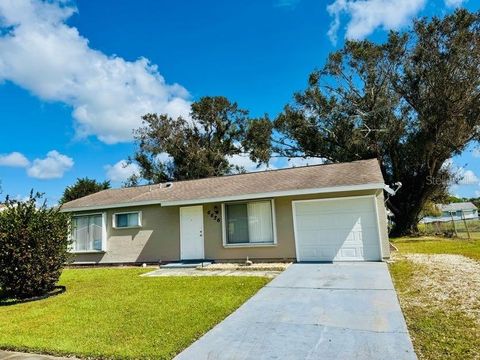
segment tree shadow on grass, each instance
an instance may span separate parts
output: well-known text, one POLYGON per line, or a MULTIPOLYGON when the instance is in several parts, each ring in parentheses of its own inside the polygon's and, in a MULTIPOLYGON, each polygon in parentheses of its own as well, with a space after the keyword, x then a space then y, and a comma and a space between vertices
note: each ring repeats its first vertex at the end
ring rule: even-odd
POLYGON ((67 290, 65 286, 56 286, 53 290, 46 294, 23 299, 13 298, 11 297, 0 289, 0 306, 9 306, 41 300, 43 300, 63 293, 67 290))

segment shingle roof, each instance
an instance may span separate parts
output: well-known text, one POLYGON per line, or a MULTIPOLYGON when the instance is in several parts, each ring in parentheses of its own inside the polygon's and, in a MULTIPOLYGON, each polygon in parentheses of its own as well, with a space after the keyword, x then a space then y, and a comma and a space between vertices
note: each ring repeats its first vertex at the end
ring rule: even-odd
POLYGON ((478 208, 472 203, 470 202, 461 202, 463 203, 459 203, 441 204, 439 205, 441 210, 444 211, 454 212, 464 210, 474 210, 478 208))
POLYGON ((383 184, 383 178, 378 161, 374 159, 343 163, 319 165, 255 172, 194 180, 173 182, 170 187, 166 183, 136 187, 105 190, 67 203, 62 206, 62 210, 77 209, 103 206, 108 207, 115 205, 126 206, 130 204, 175 202, 206 200, 214 198, 224 198, 259 194, 323 188, 370 184, 383 184))

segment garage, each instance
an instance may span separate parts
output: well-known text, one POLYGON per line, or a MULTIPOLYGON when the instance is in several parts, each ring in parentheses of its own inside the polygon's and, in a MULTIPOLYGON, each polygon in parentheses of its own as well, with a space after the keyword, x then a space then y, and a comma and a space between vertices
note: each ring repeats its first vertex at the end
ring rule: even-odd
POLYGON ((293 210, 295 242, 297 261, 376 261, 381 260, 380 242, 376 200, 375 195, 354 197, 310 200, 292 201, 293 210))

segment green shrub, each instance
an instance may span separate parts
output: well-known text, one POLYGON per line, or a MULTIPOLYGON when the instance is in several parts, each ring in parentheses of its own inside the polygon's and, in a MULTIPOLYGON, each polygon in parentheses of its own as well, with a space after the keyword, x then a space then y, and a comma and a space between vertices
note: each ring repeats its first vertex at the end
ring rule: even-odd
POLYGON ((54 208, 48 208, 45 203, 37 208, 37 203, 42 195, 32 193, 27 201, 6 200, 6 209, 0 212, 0 281, 1 297, 21 299, 43 295, 53 290, 60 276, 64 265, 69 260, 68 246, 69 216, 54 208))

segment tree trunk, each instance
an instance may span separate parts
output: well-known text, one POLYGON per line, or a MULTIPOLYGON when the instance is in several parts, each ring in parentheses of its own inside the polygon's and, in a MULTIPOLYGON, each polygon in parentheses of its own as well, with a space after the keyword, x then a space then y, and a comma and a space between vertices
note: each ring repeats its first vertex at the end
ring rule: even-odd
POLYGON ((417 214, 413 214, 410 212, 403 212, 399 214, 395 214, 394 225, 390 233, 390 237, 395 237, 406 236, 418 233, 418 229, 417 225, 418 223, 417 214))
POLYGON ((418 220, 420 213, 425 201, 425 194, 420 192, 412 196, 414 191, 401 189, 405 191, 398 192, 395 197, 390 199, 388 205, 394 215, 394 225, 390 233, 391 237, 409 236, 418 233, 418 220))

